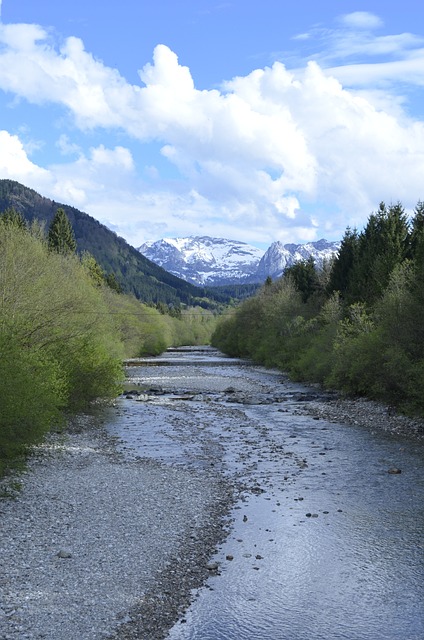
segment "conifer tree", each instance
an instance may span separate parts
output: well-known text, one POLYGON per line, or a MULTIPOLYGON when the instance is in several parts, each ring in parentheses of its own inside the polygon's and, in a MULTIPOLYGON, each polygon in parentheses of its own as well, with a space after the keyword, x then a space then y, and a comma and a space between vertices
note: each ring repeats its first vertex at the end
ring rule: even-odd
POLYGON ((353 301, 360 301, 370 305, 381 297, 390 280, 390 276, 396 266, 402 263, 408 254, 409 236, 408 222, 404 209, 400 203, 388 207, 382 202, 377 213, 371 214, 364 230, 359 236, 358 255, 352 275, 352 289, 353 301))
POLYGON ((27 224, 25 219, 22 214, 17 211, 12 207, 9 207, 1 214, 0 219, 2 222, 15 227, 23 230, 27 230, 27 224))
POLYGON ((49 228, 48 237, 48 245, 50 249, 59 253, 64 254, 74 253, 76 250, 76 241, 72 226, 67 215, 63 209, 59 208, 56 213, 49 228))
POLYGON ((320 290, 320 284, 318 274, 315 267, 315 263, 313 257, 311 256, 306 260, 302 260, 297 262, 285 270, 285 276, 289 276, 292 280, 297 290, 301 293, 302 301, 306 302, 312 295, 320 290))
POLYGON ((329 281, 327 289, 330 294, 337 290, 345 301, 348 297, 351 283, 352 270, 357 260, 358 246, 358 234, 355 228, 352 230, 348 227, 342 240, 340 248, 337 255, 332 264, 329 281))

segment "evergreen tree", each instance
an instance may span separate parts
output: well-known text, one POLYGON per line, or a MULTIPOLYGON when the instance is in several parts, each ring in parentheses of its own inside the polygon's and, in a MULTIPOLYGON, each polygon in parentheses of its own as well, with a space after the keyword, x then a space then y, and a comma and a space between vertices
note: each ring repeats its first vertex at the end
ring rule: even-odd
POLYGON ((294 264, 285 271, 285 276, 289 276, 292 280, 296 289, 300 292, 303 302, 305 302, 315 293, 319 291, 321 287, 317 271, 316 270, 314 260, 311 255, 307 260, 302 260, 294 264))
POLYGON ((122 288, 116 277, 114 273, 110 273, 105 276, 105 281, 108 287, 117 293, 123 293, 122 288))
POLYGON ((99 287, 105 284, 105 276, 104 272, 93 256, 86 250, 81 257, 81 262, 84 268, 87 272, 95 285, 99 287))
POLYGON ((359 236, 358 249, 358 256, 352 273, 351 302, 363 302, 370 305, 381 297, 390 280, 390 276, 396 266, 402 263, 408 254, 409 246, 409 229, 407 217, 401 203, 388 207, 382 202, 377 213, 371 214, 364 230, 359 236))
POLYGON ((27 230, 27 224, 25 219, 22 214, 18 212, 12 207, 5 210, 1 215, 0 219, 3 223, 14 226, 18 228, 23 230, 27 230))
POLYGON ((49 228, 48 235, 48 245, 50 249, 62 254, 74 253, 76 250, 76 241, 72 226, 65 212, 62 208, 59 208, 56 213, 49 228))
POLYGON ((412 226, 410 236, 409 248, 409 252, 408 257, 415 259, 422 249, 424 242, 424 202, 419 201, 415 208, 414 215, 412 219, 412 226))
POLYGON ((343 299, 348 298, 351 282, 352 271, 357 259, 358 251, 358 234, 355 228, 352 230, 348 227, 342 240, 340 248, 331 268, 329 281, 327 289, 329 294, 338 291, 343 299))

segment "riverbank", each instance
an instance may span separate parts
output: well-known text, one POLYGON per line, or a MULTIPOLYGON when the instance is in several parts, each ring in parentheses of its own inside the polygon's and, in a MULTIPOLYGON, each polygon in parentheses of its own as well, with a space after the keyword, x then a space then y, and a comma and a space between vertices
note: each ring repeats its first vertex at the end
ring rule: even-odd
POLYGON ((339 398, 323 402, 309 402, 305 412, 309 415, 312 415, 318 419, 324 419, 332 422, 359 425, 372 431, 382 431, 403 437, 412 438, 419 440, 424 440, 424 419, 414 418, 399 414, 387 405, 363 398, 339 398))
POLYGON ((27 470, 16 479, 22 487, 14 497, 0 499, 2 532, 0 546, 0 637, 4 640, 68 640, 75 637, 82 640, 148 638, 153 640, 161 638, 190 599, 191 590, 201 585, 209 575, 208 562, 218 543, 225 537, 224 520, 232 500, 232 487, 211 472, 201 473, 166 466, 144 459, 128 461, 118 454, 114 442, 92 417, 84 416, 71 426, 65 434, 49 436, 43 445, 34 448, 27 470))
MULTIPOLYGON (((30 457, 27 471, 16 479, 23 485, 14 498, 0 499, 1 538, 0 545, 0 638, 4 640, 68 640, 75 637, 85 640, 161 640, 193 598, 193 592, 215 572, 210 562, 216 548, 227 536, 229 511, 238 493, 230 476, 222 476, 219 464, 196 469, 182 465, 167 465, 146 457, 127 459, 120 451, 119 444, 93 416, 79 416, 64 434, 52 434, 30 457)), ((397 435, 423 438, 423 423, 391 413, 386 406, 365 400, 329 399, 303 401, 300 393, 293 415, 304 413, 326 421, 358 424, 372 431, 381 429, 397 435)), ((240 425, 240 451, 244 457, 248 446, 256 458, 259 444, 267 445, 267 433, 261 428, 255 436, 260 440, 247 442, 243 429, 249 428, 237 405, 227 401, 235 395, 228 388, 229 382, 240 390, 273 394, 274 380, 266 375, 261 384, 249 382, 245 373, 232 379, 220 375, 215 382, 217 396, 205 397, 205 404, 216 407, 213 422, 224 419, 227 411, 240 425)), ((170 406, 178 407, 174 426, 181 425, 186 437, 193 438, 201 422, 203 435, 207 429, 201 401, 195 409, 186 398, 179 404, 171 399, 170 406)), ((198 373, 192 378, 186 378, 187 367, 183 377, 176 378, 178 385, 196 384, 204 393, 210 388, 211 379, 198 373)), ((229 444, 223 444, 223 451, 208 445, 205 451, 207 461, 218 462, 229 444)), ((148 426, 151 431, 155 404, 127 400, 135 406, 148 408, 148 426)), ((297 474, 297 457, 289 452, 285 458, 274 448, 277 466, 292 460, 297 474)), ((233 445, 237 439, 235 430, 230 437, 233 445)), ((167 379, 173 393, 178 389, 167 379)), ((290 439, 291 450, 296 444, 290 439)), ((123 404, 124 419, 128 422, 123 404)))

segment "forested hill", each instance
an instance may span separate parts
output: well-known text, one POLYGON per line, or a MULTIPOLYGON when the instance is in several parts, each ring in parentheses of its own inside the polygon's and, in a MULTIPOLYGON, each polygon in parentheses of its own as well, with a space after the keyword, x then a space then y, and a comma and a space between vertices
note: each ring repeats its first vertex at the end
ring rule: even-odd
POLYGON ((203 307, 209 305, 205 298, 222 299, 222 294, 197 287, 169 273, 146 258, 112 231, 87 214, 75 208, 41 196, 35 191, 15 181, 4 179, 0 179, 0 212, 10 207, 22 214, 27 221, 32 222, 35 218, 49 226, 58 208, 63 208, 73 227, 77 243, 77 252, 89 251, 107 274, 114 273, 124 292, 131 293, 144 302, 149 303, 162 303, 179 306, 181 302, 190 305, 201 303, 203 307))

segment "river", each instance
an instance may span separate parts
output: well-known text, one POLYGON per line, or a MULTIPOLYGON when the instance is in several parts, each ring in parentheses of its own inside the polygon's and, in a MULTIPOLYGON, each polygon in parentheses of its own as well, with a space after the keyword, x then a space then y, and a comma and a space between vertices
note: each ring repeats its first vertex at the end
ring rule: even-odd
POLYGON ((206 469, 213 465, 218 472, 232 479, 240 494, 231 515, 228 537, 211 560, 218 564, 205 586, 193 595, 192 605, 169 632, 169 640, 339 640, 422 640, 424 636, 424 560, 423 547, 424 445, 420 442, 360 427, 317 419, 307 413, 307 404, 315 399, 318 391, 289 381, 280 373, 224 356, 210 348, 169 351, 161 357, 131 362, 127 369, 130 398, 120 400, 116 418, 107 426, 127 455, 150 458, 163 464, 206 469), (388 473, 393 467, 402 471, 396 474, 388 473))

